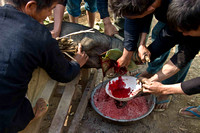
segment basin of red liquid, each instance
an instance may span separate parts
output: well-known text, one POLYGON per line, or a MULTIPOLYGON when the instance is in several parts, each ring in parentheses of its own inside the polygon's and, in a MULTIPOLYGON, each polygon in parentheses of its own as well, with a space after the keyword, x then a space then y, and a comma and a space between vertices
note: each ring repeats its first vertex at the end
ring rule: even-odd
MULTIPOLYGON (((108 119, 119 122, 128 122, 135 121, 141 119, 145 117, 151 113, 155 105, 155 96, 151 94, 150 95, 142 96, 137 97, 125 102, 126 104, 123 106, 119 108, 117 104, 116 103, 121 101, 117 101, 108 95, 107 94, 105 90, 106 84, 110 81, 104 81, 104 82, 99 84, 93 91, 91 97, 91 104, 95 111, 103 117, 107 119, 108 119)), ((123 102, 119 104, 124 104, 123 102)))

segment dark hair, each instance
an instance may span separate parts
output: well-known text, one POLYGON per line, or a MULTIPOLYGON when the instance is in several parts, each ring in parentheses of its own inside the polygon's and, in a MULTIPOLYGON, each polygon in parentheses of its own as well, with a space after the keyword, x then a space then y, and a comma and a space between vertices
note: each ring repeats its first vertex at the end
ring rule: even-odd
POLYGON ((167 14, 167 17, 169 25, 172 29, 177 30, 178 28, 183 31, 197 30, 200 25, 200 0, 173 0, 169 6, 167 14))
POLYGON ((139 15, 143 13, 147 10, 147 8, 151 5, 153 0, 109 0, 109 6, 113 12, 116 16, 126 16, 139 15))
MULTIPOLYGON (((33 0, 37 2, 37 10, 40 10, 44 8, 51 7, 54 2, 59 2, 64 0, 33 0)), ((16 8, 20 8, 25 5, 30 1, 32 0, 6 0, 13 3, 16 7, 16 8)))

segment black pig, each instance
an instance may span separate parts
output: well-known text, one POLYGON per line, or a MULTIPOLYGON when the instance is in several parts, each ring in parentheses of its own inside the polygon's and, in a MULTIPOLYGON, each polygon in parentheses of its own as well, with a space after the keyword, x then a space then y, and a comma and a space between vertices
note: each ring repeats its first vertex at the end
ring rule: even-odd
MULTIPOLYGON (((118 48, 121 50, 123 50, 123 42, 120 40, 114 37, 111 37, 102 33, 101 33, 97 30, 94 29, 92 30, 96 32, 94 33, 89 33, 91 32, 85 33, 83 33, 71 36, 74 42, 81 43, 83 48, 83 52, 84 50, 88 55, 90 57, 86 64, 85 63, 84 67, 89 68, 100 68, 101 66, 100 62, 99 55, 108 50, 114 48, 118 48)), ((62 24, 62 28, 60 36, 62 36, 67 35, 71 33, 76 32, 83 30, 87 30, 91 28, 79 24, 67 22, 63 22, 62 24)), ((51 31, 53 28, 53 23, 49 24, 48 23, 47 28, 51 31)))

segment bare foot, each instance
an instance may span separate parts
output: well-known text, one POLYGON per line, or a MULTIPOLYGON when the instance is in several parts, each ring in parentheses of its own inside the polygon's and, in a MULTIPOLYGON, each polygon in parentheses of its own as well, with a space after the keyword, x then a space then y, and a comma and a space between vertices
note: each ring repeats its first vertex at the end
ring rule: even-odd
POLYGON ((170 101, 171 103, 172 95, 161 95, 157 96, 157 98, 156 105, 154 110, 157 111, 163 111, 168 108, 170 101))
POLYGON ((189 106, 191 107, 187 107, 180 109, 179 114, 182 116, 193 118, 200 118, 200 117, 197 116, 200 115, 200 110, 199 112, 197 108, 199 107, 197 106, 189 106), (195 112, 196 114, 197 115, 194 114, 195 112))
POLYGON ((48 104, 43 98, 39 98, 36 103, 35 107, 33 109, 34 115, 35 113, 35 118, 38 118, 42 116, 47 112, 48 108, 48 104))

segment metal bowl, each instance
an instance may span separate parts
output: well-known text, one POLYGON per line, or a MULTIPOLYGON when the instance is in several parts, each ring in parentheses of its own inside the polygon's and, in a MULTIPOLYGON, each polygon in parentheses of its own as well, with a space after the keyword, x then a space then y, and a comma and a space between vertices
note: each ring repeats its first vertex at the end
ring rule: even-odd
POLYGON ((97 108, 94 103, 94 96, 97 91, 98 90, 102 88, 105 88, 106 84, 110 81, 108 80, 106 81, 105 81, 97 85, 94 89, 91 95, 91 104, 94 109, 98 114, 107 119, 117 122, 131 122, 139 120, 149 115, 153 110, 155 106, 156 101, 156 97, 154 95, 150 94, 145 96, 145 98, 146 98, 149 109, 145 114, 139 117, 131 119, 125 120, 127 119, 116 119, 106 116, 100 112, 97 108))

